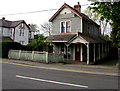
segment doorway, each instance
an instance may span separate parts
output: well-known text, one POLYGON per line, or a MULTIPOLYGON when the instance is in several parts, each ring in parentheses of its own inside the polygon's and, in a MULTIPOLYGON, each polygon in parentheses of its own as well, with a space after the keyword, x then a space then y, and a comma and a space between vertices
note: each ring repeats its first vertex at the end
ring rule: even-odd
POLYGON ((75 59, 76 61, 80 61, 80 44, 75 44, 75 59))

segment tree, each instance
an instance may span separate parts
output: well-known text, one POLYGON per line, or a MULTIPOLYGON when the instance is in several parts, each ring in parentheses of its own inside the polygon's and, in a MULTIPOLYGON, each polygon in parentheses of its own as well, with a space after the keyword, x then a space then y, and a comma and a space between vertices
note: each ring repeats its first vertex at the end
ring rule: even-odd
POLYGON ((38 35, 35 35, 35 37, 34 41, 33 41, 27 45, 28 50, 41 51, 47 51, 48 50, 48 46, 52 45, 51 44, 51 42, 46 40, 46 36, 45 38, 42 34, 38 35))
POLYGON ((44 35, 49 36, 50 34, 50 26, 49 22, 44 22, 46 23, 41 24, 41 30, 42 30, 44 35))
POLYGON ((112 27, 111 38, 115 46, 116 45, 118 47, 120 47, 119 42, 120 44, 119 36, 120 38, 120 33, 117 31, 120 31, 120 1, 118 2, 95 2, 90 5, 94 5, 93 6, 89 8, 93 10, 93 12, 96 12, 101 15, 101 19, 104 19, 102 20, 106 19, 112 27))
POLYGON ((87 9, 83 11, 87 16, 95 22, 99 24, 100 25, 102 30, 102 34, 105 35, 107 33, 108 34, 110 30, 111 29, 107 30, 108 26, 107 27, 108 23, 108 20, 107 22, 105 18, 104 21, 102 18, 101 20, 101 15, 99 13, 95 12, 92 11, 94 10, 91 10, 88 6, 87 9))
POLYGON ((93 14, 93 10, 90 10, 90 8, 88 6, 87 9, 83 11, 87 16, 95 22, 99 22, 98 23, 100 22, 97 20, 100 20, 100 14, 99 14, 95 12, 93 14))

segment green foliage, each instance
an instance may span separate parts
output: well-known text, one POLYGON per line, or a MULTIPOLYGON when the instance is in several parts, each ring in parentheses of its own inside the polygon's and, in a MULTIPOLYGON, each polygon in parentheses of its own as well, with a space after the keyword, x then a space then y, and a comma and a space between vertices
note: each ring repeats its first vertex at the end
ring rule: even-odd
POLYGON ((111 38, 114 43, 114 45, 117 45, 115 46, 120 47, 120 42, 118 37, 119 33, 118 31, 120 31, 120 1, 118 2, 96 2, 91 4, 94 6, 89 8, 91 9, 95 12, 96 12, 101 15, 101 19, 104 20, 105 19, 110 23, 112 27, 111 38))
POLYGON ((52 42, 46 40, 46 36, 45 38, 42 34, 40 35, 35 35, 35 37, 34 41, 33 41, 27 45, 28 50, 41 51, 47 51, 48 47, 49 46, 50 46, 52 42))
POLYGON ((2 58, 8 58, 8 53, 10 49, 19 50, 23 50, 27 48, 19 43, 11 41, 0 41, 0 45, 2 46, 2 56, 1 54, 2 58))

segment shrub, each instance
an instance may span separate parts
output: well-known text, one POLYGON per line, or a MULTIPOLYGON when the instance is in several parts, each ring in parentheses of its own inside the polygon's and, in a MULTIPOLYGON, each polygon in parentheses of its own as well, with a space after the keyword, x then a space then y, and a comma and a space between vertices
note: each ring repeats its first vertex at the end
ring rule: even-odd
POLYGON ((1 57, 4 58, 8 58, 8 53, 10 49, 19 50, 25 50, 26 48, 26 47, 17 42, 9 41, 0 41, 0 44, 2 49, 2 53, 1 57))

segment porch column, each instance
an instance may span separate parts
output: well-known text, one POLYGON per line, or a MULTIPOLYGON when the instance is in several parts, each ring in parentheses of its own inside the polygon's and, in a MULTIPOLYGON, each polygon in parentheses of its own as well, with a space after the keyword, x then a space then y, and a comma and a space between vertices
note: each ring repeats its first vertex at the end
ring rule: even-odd
POLYGON ((66 44, 65 42, 65 44, 67 48, 66 50, 67 54, 67 61, 68 59, 68 48, 70 44, 66 44))
POLYGON ((95 44, 93 45, 94 49, 93 47, 94 51, 94 63, 96 61, 96 57, 95 50, 95 44))
POLYGON ((87 64, 90 64, 89 57, 89 43, 87 43, 86 47, 87 45, 87 64))
POLYGON ((83 60, 83 48, 81 43, 81 53, 80 58, 81 56, 81 63, 83 60))
POLYGON ((67 49, 67 61, 68 59, 68 46, 70 45, 66 45, 67 49))

